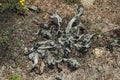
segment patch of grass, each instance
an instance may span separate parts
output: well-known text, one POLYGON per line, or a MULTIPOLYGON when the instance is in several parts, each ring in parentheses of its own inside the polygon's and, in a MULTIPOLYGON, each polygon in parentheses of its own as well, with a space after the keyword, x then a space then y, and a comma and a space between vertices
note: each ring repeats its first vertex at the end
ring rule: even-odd
MULTIPOLYGON (((2 51, 5 52, 3 51, 9 48, 12 48, 9 46, 13 45, 12 42, 13 38, 12 35, 14 31, 14 27, 13 29, 11 25, 10 27, 8 26, 4 26, 4 28, 1 28, 0 33, 0 46, 2 51)), ((7 24, 7 23, 6 22, 6 24, 7 24)))
POLYGON ((0 43, 8 43, 9 40, 8 33, 9 35, 9 31, 4 31, 3 35, 0 37, 0 43))
POLYGON ((9 80, 19 80, 19 76, 16 74, 17 75, 13 75, 9 80))
POLYGON ((9 37, 7 36, 3 36, 1 37, 0 38, 0 43, 8 43, 9 39, 9 37))
POLYGON ((0 37, 0 44, 3 43, 8 43, 10 41, 9 34, 10 36, 13 31, 13 29, 11 28, 7 28, 7 29, 2 31, 2 33, 0 37))

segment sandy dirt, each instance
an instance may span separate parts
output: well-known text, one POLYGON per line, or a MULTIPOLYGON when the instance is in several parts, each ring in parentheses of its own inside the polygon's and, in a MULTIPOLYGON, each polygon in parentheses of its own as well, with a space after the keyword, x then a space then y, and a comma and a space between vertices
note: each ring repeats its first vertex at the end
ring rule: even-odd
POLYGON ((29 71, 32 65, 32 63, 25 54, 24 49, 25 47, 29 47, 33 46, 35 42, 39 40, 40 38, 35 35, 31 34, 37 32, 39 28, 39 25, 35 24, 34 20, 37 20, 38 23, 47 22, 49 17, 48 12, 50 13, 54 13, 56 12, 62 17, 64 21, 63 25, 66 26, 67 22, 75 15, 77 11, 76 10, 75 3, 71 4, 68 4, 63 0, 63 2, 59 0, 37 0, 31 3, 30 2, 27 4, 37 6, 41 9, 40 13, 35 13, 37 12, 31 11, 27 12, 27 15, 23 16, 21 16, 15 13, 9 12, 0 13, 0 36, 4 36, 4 32, 8 31, 8 33, 9 41, 5 44, 0 44, 0 80, 8 80, 13 76, 17 74, 19 76, 19 80, 57 80, 56 77, 61 77, 65 80, 119 80, 120 78, 120 52, 114 51, 111 53, 107 48, 106 50, 106 45, 113 40, 120 37, 120 0, 96 0, 90 9, 83 6, 84 8, 84 13, 81 17, 81 20, 83 23, 88 32, 93 31, 102 35, 95 38, 92 45, 90 49, 87 53, 83 55, 75 56, 77 60, 78 60, 80 64, 80 68, 75 71, 71 71, 68 67, 64 65, 60 65, 60 66, 63 70, 59 73, 56 69, 48 69, 46 65, 44 71, 43 69, 43 74, 36 74, 35 72, 31 72, 31 74, 29 71))

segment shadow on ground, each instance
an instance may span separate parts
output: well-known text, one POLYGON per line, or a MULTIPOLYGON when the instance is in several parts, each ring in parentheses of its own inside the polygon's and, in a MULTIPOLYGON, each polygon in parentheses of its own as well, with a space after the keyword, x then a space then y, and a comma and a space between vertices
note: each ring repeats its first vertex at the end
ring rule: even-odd
POLYGON ((0 65, 7 64, 8 64, 10 60, 15 60, 15 58, 16 58, 18 53, 16 53, 17 48, 19 51, 20 42, 18 38, 17 37, 16 35, 15 37, 15 27, 14 29, 15 26, 14 25, 15 21, 14 16, 15 18, 15 14, 9 11, 9 12, 0 13, 0 65))

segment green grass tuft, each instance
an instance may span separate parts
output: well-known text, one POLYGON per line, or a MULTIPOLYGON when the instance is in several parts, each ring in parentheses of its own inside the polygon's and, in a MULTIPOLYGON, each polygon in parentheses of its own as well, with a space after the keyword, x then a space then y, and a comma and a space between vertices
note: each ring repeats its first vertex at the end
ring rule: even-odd
POLYGON ((19 76, 16 74, 17 75, 13 75, 9 80, 19 80, 19 76))

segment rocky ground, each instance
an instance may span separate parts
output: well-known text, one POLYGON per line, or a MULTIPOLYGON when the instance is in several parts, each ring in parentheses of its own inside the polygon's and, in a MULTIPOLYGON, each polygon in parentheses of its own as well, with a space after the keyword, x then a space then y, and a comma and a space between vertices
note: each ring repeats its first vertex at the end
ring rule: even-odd
POLYGON ((16 78, 15 77, 19 78, 19 80, 119 80, 120 78, 120 54, 119 49, 120 51, 120 46, 116 47, 114 47, 114 51, 110 53, 110 50, 106 48, 108 44, 109 44, 114 40, 117 38, 120 38, 120 14, 119 16, 120 10, 120 0, 95 0, 94 4, 91 6, 85 7, 87 6, 83 5, 84 9, 84 13, 81 17, 81 20, 87 32, 91 32, 91 31, 95 32, 99 35, 98 36, 94 38, 93 42, 90 49, 89 50, 86 54, 81 54, 76 56, 72 55, 79 61, 80 65, 79 69, 72 71, 66 66, 61 64, 60 66, 63 70, 59 73, 56 69, 50 69, 46 66, 45 66, 42 74, 37 74, 34 72, 30 72, 31 67, 32 63, 25 54, 24 50, 26 46, 28 48, 33 46, 36 41, 40 40, 41 39, 37 36, 32 34, 37 32, 39 28, 39 25, 35 22, 40 23, 47 22, 49 19, 49 14, 47 13, 53 13, 57 12, 63 19, 63 25, 66 26, 66 25, 71 18, 77 13, 75 5, 75 3, 69 4, 63 1, 57 0, 37 0, 33 2, 29 0, 27 4, 31 6, 32 5, 37 6, 41 9, 40 12, 30 11, 27 12, 27 15, 23 16, 21 16, 15 13, 9 12, 0 13, 0 37, 5 37, 3 38, 5 39, 0 41, 0 80, 8 80, 12 77, 16 78), (58 78, 63 78, 61 79, 56 79, 58 78))

